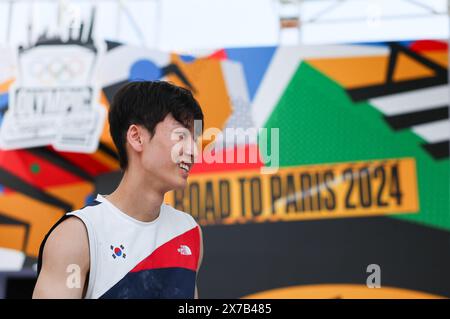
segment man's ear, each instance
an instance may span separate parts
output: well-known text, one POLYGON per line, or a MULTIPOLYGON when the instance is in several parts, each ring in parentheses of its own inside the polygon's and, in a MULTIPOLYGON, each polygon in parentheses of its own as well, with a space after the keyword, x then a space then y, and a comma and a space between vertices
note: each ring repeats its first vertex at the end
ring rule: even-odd
POLYGON ((131 148, 138 152, 142 151, 143 149, 144 138, 143 133, 143 128, 137 125, 133 124, 132 123, 128 129, 126 137, 127 138, 127 142, 130 144, 131 148))

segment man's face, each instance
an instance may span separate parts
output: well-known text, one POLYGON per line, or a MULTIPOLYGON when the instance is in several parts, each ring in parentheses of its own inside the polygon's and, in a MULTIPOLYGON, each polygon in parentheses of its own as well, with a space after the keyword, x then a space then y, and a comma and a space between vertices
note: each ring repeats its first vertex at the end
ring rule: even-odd
POLYGON ((149 178, 153 178, 159 187, 166 191, 184 188, 187 184, 187 179, 191 168, 193 164, 198 151, 194 135, 193 134, 193 129, 188 129, 176 120, 169 113, 163 121, 158 123, 156 127, 154 136, 150 140, 150 134, 146 136, 147 143, 144 143, 142 155, 142 165, 149 178))

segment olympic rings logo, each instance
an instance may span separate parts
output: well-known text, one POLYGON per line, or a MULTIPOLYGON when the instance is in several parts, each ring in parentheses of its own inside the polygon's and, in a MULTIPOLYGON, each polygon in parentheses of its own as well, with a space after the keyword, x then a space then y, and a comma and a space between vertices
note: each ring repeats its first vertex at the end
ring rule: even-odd
POLYGON ((84 70, 84 64, 82 60, 76 57, 54 57, 46 59, 31 61, 29 67, 29 71, 32 77, 37 79, 43 82, 54 81, 61 83, 72 81, 75 78, 82 74, 84 70))

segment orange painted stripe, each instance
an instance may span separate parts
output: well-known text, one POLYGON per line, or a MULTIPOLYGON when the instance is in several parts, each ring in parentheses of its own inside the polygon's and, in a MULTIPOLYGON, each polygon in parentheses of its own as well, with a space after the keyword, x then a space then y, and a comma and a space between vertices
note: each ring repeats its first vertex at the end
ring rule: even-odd
POLYGON ((0 225, 0 247, 12 249, 21 251, 23 247, 25 239, 26 231, 25 226, 19 225, 0 225))
POLYGON ((415 79, 427 77, 430 77, 434 75, 434 71, 425 66, 406 55, 400 53, 397 58, 397 61, 393 76, 393 81, 399 81, 415 79))
POLYGON ((94 157, 93 158, 105 166, 112 170, 115 170, 120 168, 119 163, 117 160, 104 153, 100 151, 98 151, 90 156, 94 157))
POLYGON ((446 68, 447 68, 449 60, 448 53, 449 52, 439 52, 435 51, 437 52, 421 52, 421 56, 422 55, 434 62, 446 68))
POLYGON ((91 194, 95 189, 94 185, 88 182, 80 182, 78 183, 73 183, 68 185, 53 187, 49 187, 45 189, 48 193, 65 201, 72 205, 74 209, 78 209, 85 206, 87 196, 91 194))
MULTIPOLYGON (((16 193, 8 195, 0 196, 0 207, 2 207, 2 214, 11 218, 20 220, 30 225, 29 241, 26 246, 26 254, 33 257, 37 257, 40 245, 44 237, 49 230, 65 212, 62 209, 46 204, 22 194, 16 193)), ((10 239, 11 243, 10 245, 16 245, 17 238, 11 237, 10 239)))
POLYGON ((0 83, 0 93, 7 93, 11 84, 16 80, 14 79, 10 79, 4 82, 0 83))
POLYGON ((341 85, 346 88, 350 88, 381 84, 385 81, 388 64, 388 57, 386 56, 357 57, 322 59, 311 59, 305 60, 316 69, 341 85))
MULTIPOLYGON (((232 109, 222 70, 221 61, 214 59, 198 59, 189 63, 184 63, 178 55, 171 54, 171 62, 177 65, 181 71, 188 79, 192 84, 196 91, 194 92, 195 97, 201 106, 205 116, 205 129, 209 127, 215 127, 221 129, 224 127, 226 121, 232 113, 232 109)), ((175 75, 169 75, 166 79, 177 85, 185 87, 182 81, 175 75)))

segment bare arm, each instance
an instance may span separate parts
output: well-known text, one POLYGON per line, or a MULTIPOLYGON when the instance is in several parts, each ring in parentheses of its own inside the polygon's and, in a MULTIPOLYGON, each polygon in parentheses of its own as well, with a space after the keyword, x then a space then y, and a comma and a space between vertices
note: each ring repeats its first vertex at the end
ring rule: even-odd
MULTIPOLYGON (((200 242, 200 246, 199 261, 197 269, 197 275, 198 273, 202 262, 203 256, 203 237, 201 228, 199 225, 200 242)), ((196 284, 195 289, 195 299, 198 299, 198 289, 196 284)))
POLYGON ((52 231, 44 247, 42 259, 42 268, 37 281, 33 294, 33 299, 46 298, 44 299, 62 298, 75 299, 83 297, 86 280, 86 276, 89 270, 89 245, 87 232, 84 224, 78 217, 71 217, 63 222, 52 231))

